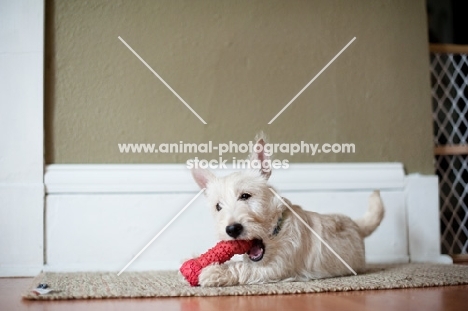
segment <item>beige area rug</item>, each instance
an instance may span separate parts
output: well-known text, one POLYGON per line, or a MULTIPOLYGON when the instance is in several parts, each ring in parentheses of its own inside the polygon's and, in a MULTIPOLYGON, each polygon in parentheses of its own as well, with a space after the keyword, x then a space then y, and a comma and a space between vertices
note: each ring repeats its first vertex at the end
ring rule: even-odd
POLYGON ((352 276, 315 280, 307 282, 291 282, 211 288, 190 287, 176 271, 125 272, 119 276, 115 273, 101 273, 97 272, 83 273, 42 273, 36 277, 28 290, 24 293, 23 298, 35 300, 83 299, 106 298, 166 297, 186 296, 254 295, 290 294, 363 290, 390 289, 441 286, 468 284, 468 266, 454 265, 424 264, 402 264, 400 265, 379 265, 369 266, 367 272, 356 276, 352 276), (32 291, 40 283, 46 283, 53 292, 45 295, 37 295, 32 291))

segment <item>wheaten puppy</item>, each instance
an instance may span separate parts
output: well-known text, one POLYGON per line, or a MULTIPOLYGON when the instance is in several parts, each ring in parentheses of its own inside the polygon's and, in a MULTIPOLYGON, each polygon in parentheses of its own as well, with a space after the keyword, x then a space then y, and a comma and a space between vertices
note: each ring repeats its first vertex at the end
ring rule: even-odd
MULTIPOLYGON (((259 161, 263 163, 261 170, 248 170, 234 173, 224 177, 217 177, 208 170, 196 169, 192 171, 195 180, 201 188, 206 188, 205 195, 215 219, 219 240, 241 239, 254 240, 253 246, 240 262, 230 262, 220 265, 216 264, 206 267, 200 274, 199 281, 201 286, 224 286, 285 281, 302 281, 351 274, 350 270, 304 225, 272 191, 267 181, 271 172, 268 162, 269 158, 263 151, 254 153, 250 156, 250 161, 259 161)), ((379 226, 384 214, 384 209, 379 192, 375 191, 370 196, 368 210, 361 219, 355 220, 343 215, 334 214, 326 215, 305 211, 299 206, 291 204, 287 199, 283 199, 319 236, 333 248, 352 269, 359 273, 364 268, 365 260, 364 238, 368 236, 379 226)), ((264 146, 264 139, 259 139, 257 144, 264 146)))

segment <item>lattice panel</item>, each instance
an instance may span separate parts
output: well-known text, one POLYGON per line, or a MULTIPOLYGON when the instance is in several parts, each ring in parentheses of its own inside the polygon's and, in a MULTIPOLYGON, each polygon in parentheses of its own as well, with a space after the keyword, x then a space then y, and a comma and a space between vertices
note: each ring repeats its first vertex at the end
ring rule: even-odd
POLYGON ((442 252, 448 254, 464 254, 468 253, 468 163, 468 155, 459 155, 457 156, 436 156, 436 171, 439 178, 440 211, 441 223, 441 232, 442 252))
MULTIPOLYGON (((434 142, 436 146, 445 145, 459 145, 468 144, 468 58, 466 54, 459 54, 431 53, 431 71, 433 106, 434 134, 434 142)), ((436 172, 439 178, 441 233, 442 252, 448 254, 468 254, 468 155, 437 155, 435 159, 436 172)))
POLYGON ((433 100, 434 138, 435 145, 468 144, 468 138, 468 55, 464 54, 446 54, 432 53, 431 58, 432 94, 433 100))

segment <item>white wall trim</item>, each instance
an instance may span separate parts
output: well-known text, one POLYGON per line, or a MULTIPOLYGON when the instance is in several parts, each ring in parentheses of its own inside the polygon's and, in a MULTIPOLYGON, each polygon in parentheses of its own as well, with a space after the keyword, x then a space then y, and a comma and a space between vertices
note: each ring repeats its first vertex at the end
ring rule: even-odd
POLYGON ((406 177, 405 193, 406 199, 408 228, 409 244, 409 252, 411 255, 411 262, 426 262, 453 263, 451 256, 441 254, 440 231, 439 205, 438 184, 438 180, 437 176, 424 176, 417 174, 412 174, 406 177))
POLYGON ((0 144, 1 148, 0 161, 0 276, 34 276, 41 270, 44 262, 43 246, 44 236, 43 218, 44 214, 44 186, 43 182, 44 164, 43 88, 44 66, 44 0, 0 0, 0 120, 0 144))
MULTIPOLYGON (((178 192, 190 192, 197 191, 197 186, 193 181, 189 170, 182 164, 162 164, 140 165, 125 164, 115 165, 64 165, 56 164, 46 166, 45 181, 47 194, 74 193, 139 193, 178 192)), ((364 164, 291 164, 289 169, 273 171, 271 182, 281 190, 307 191, 382 189, 390 190, 402 189, 404 185, 404 171, 401 163, 368 163, 364 164)), ((232 173, 234 169, 230 168, 225 170, 220 170, 216 173, 222 175, 232 173)))
POLYGON ((21 265, 2 265, 0 268, 0 277, 29 277, 36 276, 42 271, 44 271, 44 266, 43 264, 33 265, 19 264, 21 265))
MULTIPOLYGON (((44 269, 48 271, 119 271, 157 232, 198 190, 188 169, 182 164, 123 165, 50 165, 46 168, 45 181, 47 195, 46 220, 47 259, 44 269)), ((366 242, 367 260, 371 262, 386 262, 399 263, 413 261, 448 261, 437 253, 424 254, 409 245, 417 231, 406 229, 408 221, 417 226, 422 222, 438 222, 438 212, 433 208, 437 201, 437 182, 422 186, 428 191, 435 193, 435 197, 417 191, 421 186, 415 187, 421 179, 411 178, 411 187, 400 163, 373 163, 369 164, 292 164, 288 170, 275 170, 270 181, 281 193, 304 208, 326 213, 341 212, 357 218, 367 209, 367 197, 373 189, 380 189, 387 208, 386 218, 379 229, 366 242), (432 201, 432 208, 416 219, 408 214, 407 206, 414 212, 418 201, 424 202, 432 201)), ((177 269, 183 260, 205 251, 216 242, 210 213, 206 209, 204 199, 201 197, 167 230, 128 270, 177 269)), ((424 244, 431 248, 437 234, 432 234, 424 244)), ((233 170, 223 170, 215 173, 228 174, 233 170)))

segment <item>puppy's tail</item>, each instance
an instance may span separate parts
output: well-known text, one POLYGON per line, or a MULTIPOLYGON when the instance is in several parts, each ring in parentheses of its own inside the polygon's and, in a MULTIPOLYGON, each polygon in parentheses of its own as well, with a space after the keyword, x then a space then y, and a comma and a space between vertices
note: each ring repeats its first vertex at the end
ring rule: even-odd
POLYGON ((384 216, 384 207, 380 195, 380 191, 376 190, 370 195, 369 200, 369 206, 367 211, 362 218, 353 221, 358 225, 360 234, 363 238, 368 236, 378 227, 382 220, 384 216))

